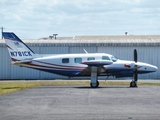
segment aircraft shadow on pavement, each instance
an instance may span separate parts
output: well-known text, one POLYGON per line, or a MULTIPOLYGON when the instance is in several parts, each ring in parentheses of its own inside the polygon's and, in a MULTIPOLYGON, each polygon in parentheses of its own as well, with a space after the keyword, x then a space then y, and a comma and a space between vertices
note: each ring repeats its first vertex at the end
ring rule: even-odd
POLYGON ((74 87, 72 88, 85 89, 102 89, 115 88, 122 88, 120 89, 125 88, 129 88, 131 87, 121 86, 103 86, 96 88, 92 88, 89 86, 76 86, 78 87, 74 87))
POLYGON ((127 86, 100 86, 97 88, 91 88, 90 86, 86 86, 74 85, 45 85, 38 88, 71 88, 84 89, 103 89, 116 88, 122 88, 120 89, 127 88, 131 88, 127 86))

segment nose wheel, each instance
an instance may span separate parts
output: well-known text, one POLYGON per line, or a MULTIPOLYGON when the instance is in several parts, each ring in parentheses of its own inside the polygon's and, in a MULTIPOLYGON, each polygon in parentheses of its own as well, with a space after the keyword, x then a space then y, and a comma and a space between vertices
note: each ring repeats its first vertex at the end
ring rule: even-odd
POLYGON ((132 81, 130 84, 130 87, 137 87, 137 82, 136 81, 132 81))
POLYGON ((137 87, 138 76, 137 71, 137 69, 134 73, 133 79, 130 84, 130 87, 137 87))

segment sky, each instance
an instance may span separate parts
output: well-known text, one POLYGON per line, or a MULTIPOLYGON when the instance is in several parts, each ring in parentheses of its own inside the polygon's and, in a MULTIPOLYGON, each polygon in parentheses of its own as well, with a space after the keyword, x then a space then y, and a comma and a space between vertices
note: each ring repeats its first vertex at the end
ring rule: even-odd
POLYGON ((160 35, 160 0, 0 0, 0 27, 4 27, 4 32, 13 32, 21 38, 26 39, 36 39, 49 36, 57 33, 59 37, 72 37, 80 35, 124 35, 126 31, 130 35, 160 35))

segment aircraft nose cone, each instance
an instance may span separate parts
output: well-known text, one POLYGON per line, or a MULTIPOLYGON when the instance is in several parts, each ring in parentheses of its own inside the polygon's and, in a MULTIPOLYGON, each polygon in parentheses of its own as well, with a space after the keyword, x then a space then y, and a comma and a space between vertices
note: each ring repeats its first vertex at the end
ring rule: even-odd
POLYGON ((156 72, 158 69, 158 67, 153 65, 149 65, 148 68, 148 70, 152 72, 156 72))
POLYGON ((154 72, 158 70, 158 67, 157 66, 153 66, 153 70, 154 72))
POLYGON ((138 69, 140 70, 144 71, 143 70, 148 73, 152 72, 156 72, 158 69, 158 67, 150 64, 144 63, 143 63, 139 65, 143 66, 138 69))

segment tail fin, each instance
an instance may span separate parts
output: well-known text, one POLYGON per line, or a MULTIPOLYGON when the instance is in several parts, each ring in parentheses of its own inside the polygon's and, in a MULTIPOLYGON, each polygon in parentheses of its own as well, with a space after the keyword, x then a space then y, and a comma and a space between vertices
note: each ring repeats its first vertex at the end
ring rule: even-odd
POLYGON ((2 34, 4 39, 5 39, 6 44, 11 58, 13 62, 14 61, 19 61, 32 59, 34 56, 34 52, 24 43, 13 33, 11 32, 3 32, 2 34))

